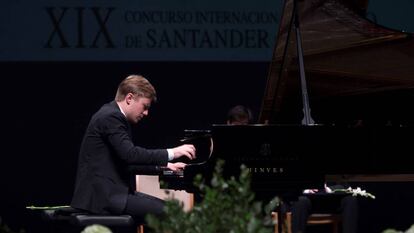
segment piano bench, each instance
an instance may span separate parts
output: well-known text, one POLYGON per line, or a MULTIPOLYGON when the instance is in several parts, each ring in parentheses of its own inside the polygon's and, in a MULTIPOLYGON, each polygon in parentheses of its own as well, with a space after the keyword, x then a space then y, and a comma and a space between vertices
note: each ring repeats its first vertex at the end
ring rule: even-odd
POLYGON ((109 228, 114 232, 127 233, 143 233, 143 225, 140 223, 136 224, 133 218, 129 215, 100 215, 88 213, 86 212, 69 207, 64 208, 51 210, 42 210, 42 217, 46 222, 50 223, 51 231, 55 233, 70 233, 75 232, 79 233, 86 227, 90 225, 97 224, 105 226, 109 228))
MULTIPOLYGON (((332 224, 332 232, 334 233, 338 233, 339 231, 339 224, 341 220, 341 216, 338 214, 323 214, 315 213, 310 215, 307 221, 307 225, 315 225, 332 224)), ((291 224, 292 220, 292 214, 291 212, 287 212, 285 216, 282 218, 284 222, 281 229, 282 229, 282 233, 292 233, 292 228, 291 224)), ((276 222, 274 229, 274 233, 279 233, 279 228, 277 220, 278 218, 278 212, 272 212, 272 218, 277 221, 276 222)))

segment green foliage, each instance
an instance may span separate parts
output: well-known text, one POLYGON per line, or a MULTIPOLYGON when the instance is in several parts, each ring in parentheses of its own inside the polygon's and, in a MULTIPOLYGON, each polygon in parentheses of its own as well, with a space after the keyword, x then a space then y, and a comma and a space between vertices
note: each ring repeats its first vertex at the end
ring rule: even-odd
POLYGON ((26 206, 26 209, 35 210, 53 210, 58 209, 71 207, 69 205, 55 206, 36 206, 30 205, 32 206, 26 206))
POLYGON ((98 224, 92 224, 94 225, 90 225, 85 228, 81 233, 112 233, 112 232, 108 227, 98 224))
POLYGON ((403 232, 392 229, 387 229, 382 232, 383 233, 401 233, 403 232))
MULTIPOLYGON (((13 230, 9 228, 6 224, 2 224, 1 221, 1 217, 0 220, 0 233, 16 233, 13 230)), ((22 229, 18 232, 20 233, 24 233, 26 232, 22 229)))
POLYGON ((203 196, 203 200, 195 205, 193 209, 188 212, 184 212, 182 207, 177 200, 167 200, 165 209, 166 217, 161 219, 153 216, 147 216, 148 226, 158 233, 271 233, 273 224, 270 212, 280 203, 276 198, 263 208, 262 203, 254 200, 254 194, 251 190, 250 185, 250 174, 244 166, 241 167, 242 172, 238 180, 233 177, 227 180, 221 176, 224 161, 218 161, 210 186, 203 183, 201 176, 197 177, 195 184, 200 189, 203 196))
POLYGON ((414 233, 414 223, 410 228, 403 232, 404 231, 398 231, 394 229, 387 229, 382 232, 383 233, 414 233))

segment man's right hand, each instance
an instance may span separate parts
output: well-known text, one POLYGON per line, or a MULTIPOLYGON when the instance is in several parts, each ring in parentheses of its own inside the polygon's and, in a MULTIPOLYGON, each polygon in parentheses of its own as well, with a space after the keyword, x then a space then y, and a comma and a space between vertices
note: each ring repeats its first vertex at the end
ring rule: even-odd
POLYGON ((194 145, 189 144, 185 144, 174 148, 172 148, 174 156, 174 159, 184 156, 188 157, 190 160, 195 158, 196 156, 196 150, 194 146, 194 145))

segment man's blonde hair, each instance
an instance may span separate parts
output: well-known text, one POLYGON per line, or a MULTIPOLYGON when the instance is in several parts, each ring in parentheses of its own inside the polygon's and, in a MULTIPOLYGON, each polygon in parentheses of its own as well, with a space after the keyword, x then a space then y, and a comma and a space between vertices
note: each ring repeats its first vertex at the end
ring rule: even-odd
POLYGON ((119 102, 125 99, 126 95, 130 93, 134 94, 135 96, 149 98, 153 102, 155 102, 157 98, 155 89, 151 83, 144 77, 140 75, 131 75, 126 78, 119 84, 115 98, 115 101, 119 102))

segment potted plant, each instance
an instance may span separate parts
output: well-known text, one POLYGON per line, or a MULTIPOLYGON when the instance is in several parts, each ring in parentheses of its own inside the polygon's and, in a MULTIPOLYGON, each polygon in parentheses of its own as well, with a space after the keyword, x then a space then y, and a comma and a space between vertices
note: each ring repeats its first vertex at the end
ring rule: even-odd
POLYGON ((271 216, 271 212, 279 203, 278 199, 274 199, 270 203, 263 207, 262 203, 254 200, 254 194, 251 189, 250 184, 250 175, 247 169, 243 165, 241 168, 241 174, 239 178, 232 177, 228 179, 223 178, 222 173, 223 161, 218 161, 210 183, 210 185, 206 185, 201 176, 196 177, 195 185, 199 188, 202 194, 202 201, 198 203, 189 211, 185 212, 177 200, 170 200, 166 201, 165 211, 166 216, 161 219, 151 215, 147 217, 148 227, 159 233, 270 233, 273 229, 273 222, 271 216))

